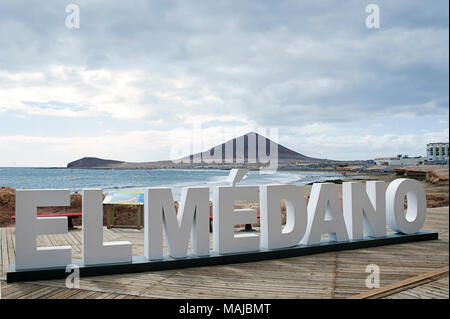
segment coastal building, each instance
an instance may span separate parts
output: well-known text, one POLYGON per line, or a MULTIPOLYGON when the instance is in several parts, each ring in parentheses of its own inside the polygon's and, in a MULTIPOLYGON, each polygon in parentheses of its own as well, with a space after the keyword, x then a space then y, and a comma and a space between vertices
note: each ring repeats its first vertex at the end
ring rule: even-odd
POLYGON ((423 165, 425 161, 425 158, 420 156, 418 157, 410 157, 406 155, 398 155, 395 157, 384 157, 376 158, 374 159, 375 165, 380 166, 412 166, 423 165))
POLYGON ((449 152, 448 154, 449 143, 428 143, 427 146, 427 160, 430 161, 434 161, 443 162, 447 163, 449 159, 449 152))

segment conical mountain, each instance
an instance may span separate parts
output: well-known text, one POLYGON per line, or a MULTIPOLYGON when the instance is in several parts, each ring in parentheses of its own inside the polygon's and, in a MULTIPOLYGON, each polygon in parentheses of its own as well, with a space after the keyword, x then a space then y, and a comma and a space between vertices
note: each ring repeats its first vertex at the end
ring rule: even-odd
POLYGON ((224 163, 263 163, 270 159, 277 157, 279 162, 319 162, 324 160, 306 156, 290 149, 269 139, 255 132, 250 132, 241 136, 237 137, 215 146, 208 150, 190 155, 179 160, 182 162, 188 162, 195 163, 213 161, 217 164, 220 160, 224 163), (263 151, 265 147, 265 152, 263 151))
POLYGON ((127 162, 90 157, 87 157, 68 163, 67 168, 100 168, 131 169, 164 168, 227 168, 244 166, 250 168, 257 168, 272 165, 277 160, 279 167, 290 168, 296 168, 299 163, 307 163, 330 162, 326 160, 313 158, 303 155, 273 141, 255 132, 250 132, 246 134, 232 139, 216 146, 208 150, 187 156, 178 160, 173 161, 169 160, 152 162, 127 162))

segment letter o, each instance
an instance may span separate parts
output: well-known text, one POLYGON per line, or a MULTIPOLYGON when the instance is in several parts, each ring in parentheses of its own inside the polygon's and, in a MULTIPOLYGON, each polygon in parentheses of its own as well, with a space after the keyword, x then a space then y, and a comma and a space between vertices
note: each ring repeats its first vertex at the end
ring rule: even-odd
POLYGON ((402 179, 397 179, 390 183, 386 191, 386 207, 387 221, 389 225, 394 231, 406 234, 413 234, 419 231, 424 224, 426 215, 426 195, 420 183, 416 180, 401 178, 402 179), (407 210, 405 215, 404 208, 404 201, 405 195, 407 198, 407 210))

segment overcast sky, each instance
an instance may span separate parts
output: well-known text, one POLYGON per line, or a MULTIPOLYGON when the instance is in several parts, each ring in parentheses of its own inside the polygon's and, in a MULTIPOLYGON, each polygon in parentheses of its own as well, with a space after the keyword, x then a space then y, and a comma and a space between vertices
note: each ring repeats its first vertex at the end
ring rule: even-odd
POLYGON ((192 130, 201 130, 204 150, 222 141, 226 137, 243 134, 251 130, 277 128, 279 143, 308 156, 347 160, 406 154, 412 156, 425 155, 426 143, 449 140, 449 33, 448 0, 294 1, 219 0, 173 1, 17 1, 0 1, 0 166, 65 166, 68 162, 86 156, 132 161, 164 160, 182 153, 179 146, 191 140, 192 130), (372 2, 380 7, 380 28, 366 28, 366 6, 372 2), (76 3, 80 10, 80 28, 66 28, 66 5, 76 3))

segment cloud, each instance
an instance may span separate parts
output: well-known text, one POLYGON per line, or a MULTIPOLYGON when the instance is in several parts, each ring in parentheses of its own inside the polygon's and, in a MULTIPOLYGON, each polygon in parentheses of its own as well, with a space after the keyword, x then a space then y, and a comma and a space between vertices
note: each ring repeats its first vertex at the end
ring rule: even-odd
MULTIPOLYGON (((43 69, 52 68, 54 80, 63 80, 68 87, 57 87, 53 90, 55 97, 59 98, 71 89, 69 96, 89 91, 89 104, 105 104, 114 116, 150 116, 167 107, 188 109, 200 114, 221 114, 222 108, 237 114, 241 109, 247 116, 253 114, 260 123, 276 122, 291 125, 299 120, 326 121, 343 121, 342 111, 357 110, 349 120, 355 120, 376 108, 375 116, 404 112, 404 106, 411 106, 411 113, 422 115, 417 109, 420 105, 435 102, 434 112, 444 113, 448 103, 448 25, 419 25, 413 28, 407 21, 419 19, 424 6, 430 16, 429 5, 420 2, 392 6, 385 1, 380 4, 382 13, 388 16, 381 29, 370 32, 364 27, 365 7, 356 0, 342 6, 330 1, 315 6, 312 2, 297 3, 288 1, 279 4, 240 2, 240 14, 236 13, 235 2, 203 3, 163 2, 137 2, 133 6, 121 4, 109 5, 98 2, 80 2, 81 28, 77 30, 66 29, 62 22, 65 12, 57 13, 63 6, 29 4, 25 7, 10 5, 12 15, 4 23, 9 29, 19 31, 2 37, 6 56, 18 47, 24 48, 26 39, 31 40, 22 54, 26 54, 26 64, 40 58, 29 67, 43 69), (409 17, 394 21, 388 18, 394 13, 406 10, 410 13, 409 17), (41 19, 28 19, 33 9, 41 19), (278 116, 274 119, 272 109, 277 109, 278 116), (314 108, 318 111, 303 112, 314 108)), ((431 12, 438 17, 442 16, 441 8, 449 5, 441 0, 431 12)), ((6 70, 19 68, 20 63, 5 64, 6 70)), ((88 103, 84 98, 74 99, 78 103, 88 103)), ((17 77, 21 72, 8 76, 17 77)))
MULTIPOLYGON (((397 128, 382 124, 389 118, 424 119, 418 129, 428 129, 427 118, 442 119, 448 117, 448 62, 449 58, 448 1, 436 0, 432 6, 422 1, 396 1, 380 0, 381 28, 368 30, 364 25, 367 1, 281 1, 277 2, 245 1, 134 1, 132 5, 126 2, 88 1, 79 0, 81 29, 66 29, 65 24, 65 3, 46 1, 3 2, 0 7, 0 118, 12 115, 25 117, 68 118, 82 125, 85 119, 100 119, 106 123, 112 119, 119 126, 118 120, 145 122, 148 128, 165 132, 174 129, 189 130, 196 122, 212 128, 226 126, 249 127, 277 127, 282 132, 316 132, 318 136, 331 136, 344 150, 347 137, 360 141, 360 153, 345 153, 329 144, 326 157, 362 156, 367 149, 376 152, 372 141, 379 141, 389 147, 397 135, 405 137, 410 133, 393 132, 397 128), (356 139, 357 134, 338 130, 342 124, 365 131, 368 118, 380 124, 370 126, 375 130, 362 133, 365 138, 356 139)), ((303 150, 303 145, 292 144, 311 157, 317 153, 313 148, 303 150)), ((417 152, 422 141, 417 140, 413 150, 417 152)), ((105 148, 105 156, 112 153, 105 148)), ((440 125, 434 131, 442 132, 440 125)), ((122 127, 113 127, 118 133, 122 127)), ((141 158, 136 152, 133 158, 141 158)))
POLYGON ((145 105, 140 105, 140 99, 143 92, 135 88, 132 83, 141 77, 138 71, 129 70, 120 72, 107 70, 87 70, 81 67, 60 66, 50 66, 41 72, 25 73, 0 73, 0 83, 6 83, 0 87, 0 112, 23 112, 30 115, 43 115, 68 117, 95 116, 102 114, 123 118, 139 118, 146 115, 145 105))
POLYGON ((313 130, 291 129, 288 134, 283 134, 279 142, 309 156, 320 158, 327 158, 337 160, 355 160, 353 159, 367 160, 383 156, 395 156, 399 154, 406 154, 410 156, 426 156, 426 147, 427 143, 438 141, 449 141, 449 128, 438 131, 410 133, 402 133, 368 134, 364 133, 360 134, 349 134, 333 127, 322 132, 313 130), (333 153, 333 157, 328 156, 333 153))

